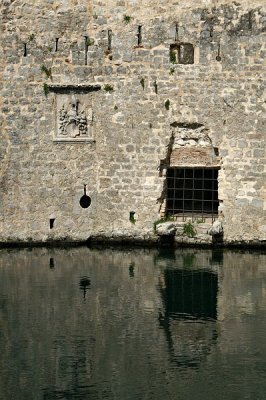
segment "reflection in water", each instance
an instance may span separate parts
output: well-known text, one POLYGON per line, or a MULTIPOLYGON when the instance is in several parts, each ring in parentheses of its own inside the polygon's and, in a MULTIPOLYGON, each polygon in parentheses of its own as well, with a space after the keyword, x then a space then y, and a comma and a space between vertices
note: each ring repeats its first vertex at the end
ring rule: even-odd
POLYGON ((217 316, 217 308, 218 278, 217 273, 202 269, 191 269, 195 260, 195 254, 186 254, 183 258, 183 265, 184 269, 166 269, 160 280, 159 286, 163 301, 164 310, 164 314, 159 313, 159 323, 164 328, 171 361, 178 367, 185 368, 198 368, 200 363, 210 351, 217 338, 217 333, 215 321, 217 316))
POLYGON ((129 275, 132 279, 134 276, 134 268, 135 264, 134 263, 130 263, 129 268, 129 275))
POLYGON ((43 400, 76 399, 94 399, 96 389, 88 385, 89 372, 90 368, 90 363, 88 358, 85 340, 76 340, 74 343, 76 350, 74 356, 67 356, 62 352, 59 351, 62 344, 62 338, 58 338, 58 343, 54 343, 56 351, 60 354, 56 361, 57 363, 56 367, 58 371, 58 375, 62 376, 63 380, 67 380, 71 383, 68 388, 64 388, 65 384, 61 385, 61 389, 54 389, 48 388, 43 389, 43 400))
POLYGON ((49 265, 50 269, 54 269, 55 267, 54 258, 50 258, 50 260, 49 265))
POLYGON ((80 284, 80 288, 83 292, 83 297, 85 300, 86 296, 86 293, 87 291, 90 287, 91 283, 90 279, 86 276, 85 276, 81 278, 80 281, 79 286, 80 284))
POLYGON ((223 265, 223 256, 224 252, 219 249, 213 249, 212 252, 211 261, 211 265, 213 265, 217 264, 221 266, 223 265))
POLYGON ((225 400, 264 400, 266 391, 265 375, 266 367, 266 269, 265 254, 185 249, 173 251, 165 249, 159 250, 135 249, 113 250, 77 248, 66 250, 53 249, 13 250, 0 250, 0 400, 40 400, 79 399, 156 400, 167 399, 204 400, 208 399, 225 400))
POLYGON ((164 271, 163 285, 161 287, 161 291, 166 314, 168 318, 186 320, 184 319, 192 320, 196 319, 211 320, 216 320, 217 309, 218 275, 215 273, 203 270, 188 270, 168 269, 164 271))

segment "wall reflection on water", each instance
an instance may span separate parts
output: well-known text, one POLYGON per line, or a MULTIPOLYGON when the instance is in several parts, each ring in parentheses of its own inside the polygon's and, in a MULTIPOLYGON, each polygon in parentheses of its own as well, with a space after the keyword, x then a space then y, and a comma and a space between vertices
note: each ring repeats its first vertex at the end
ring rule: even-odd
POLYGON ((68 250, 51 249, 15 250, 0 250, 0 399, 28 400, 87 399, 193 399, 264 399, 266 391, 264 380, 266 369, 266 346, 264 336, 266 328, 266 254, 186 249, 177 251, 129 249, 120 250, 76 248, 68 250))
POLYGON ((183 367, 198 368, 201 360, 205 358, 210 351, 212 346, 215 342, 217 335, 216 322, 217 304, 218 280, 217 273, 203 269, 166 269, 160 283, 163 302, 164 314, 159 313, 159 319, 160 325, 164 328, 171 359, 177 367, 183 367))

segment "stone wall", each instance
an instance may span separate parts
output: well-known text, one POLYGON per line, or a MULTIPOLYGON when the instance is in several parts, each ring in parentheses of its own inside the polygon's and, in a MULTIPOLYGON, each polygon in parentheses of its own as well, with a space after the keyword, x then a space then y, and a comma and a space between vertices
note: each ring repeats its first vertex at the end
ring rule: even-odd
MULTIPOLYGON (((1 7, 1 34, 2 42, 0 62, 1 81, 0 206, 0 241, 85 240, 89 237, 155 239, 153 224, 161 215, 161 204, 164 199, 165 175, 160 172, 160 164, 166 159, 170 141, 182 125, 204 127, 211 144, 219 152, 219 193, 220 209, 224 217, 224 243, 266 243, 265 210, 265 53, 266 8, 263 0, 234 2, 230 1, 151 1, 145 0, 81 1, 77 0, 39 1, 3 0, 1 7), (180 64, 181 47, 191 43, 194 48, 194 64, 180 64), (91 207, 83 209, 79 202, 84 192, 84 184, 86 193, 91 199, 91 207), (173 59, 169 49, 177 49, 173 59), (128 217, 131 211, 135 212, 133 220, 128 217)), ((186 153, 181 156, 177 139, 177 145, 172 156, 177 164, 185 157, 186 166, 199 165, 194 146, 185 145, 186 153)), ((201 164, 206 166, 206 158, 209 153, 204 150, 201 164)))

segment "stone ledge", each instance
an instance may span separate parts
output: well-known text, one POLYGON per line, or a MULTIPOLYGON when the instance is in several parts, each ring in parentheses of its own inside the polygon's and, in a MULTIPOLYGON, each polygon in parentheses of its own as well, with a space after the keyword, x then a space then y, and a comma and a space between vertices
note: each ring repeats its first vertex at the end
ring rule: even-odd
POLYGON ((55 143, 85 143, 92 144, 96 143, 96 140, 89 138, 54 138, 53 141, 55 143))

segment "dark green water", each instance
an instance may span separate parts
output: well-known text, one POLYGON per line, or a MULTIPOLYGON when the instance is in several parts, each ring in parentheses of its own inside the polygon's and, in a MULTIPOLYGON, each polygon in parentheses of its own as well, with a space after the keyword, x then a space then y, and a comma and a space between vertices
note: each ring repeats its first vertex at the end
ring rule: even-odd
POLYGON ((161 251, 157 250, 99 250, 83 248, 67 249, 0 250, 0 400, 68 400, 77 399, 160 400, 164 399, 199 400, 266 400, 266 255, 261 253, 219 252, 196 250, 161 251))

